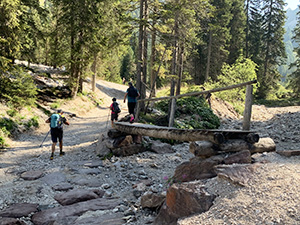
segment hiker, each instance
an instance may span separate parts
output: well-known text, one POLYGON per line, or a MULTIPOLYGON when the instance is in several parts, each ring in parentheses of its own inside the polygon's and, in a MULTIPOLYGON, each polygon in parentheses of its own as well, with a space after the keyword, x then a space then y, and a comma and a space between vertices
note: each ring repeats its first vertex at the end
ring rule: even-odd
POLYGON ((50 155, 50 160, 53 160, 54 156, 55 148, 57 143, 57 139, 59 140, 60 156, 61 156, 65 154, 63 151, 63 124, 69 125, 69 123, 65 117, 64 118, 63 112, 62 110, 58 110, 57 113, 52 114, 46 121, 46 123, 50 123, 51 132, 52 148, 51 157, 50 155))
POLYGON ((125 77, 123 77, 122 82, 125 86, 126 83, 126 81, 125 77))
POLYGON ((124 98, 124 103, 126 102, 126 98, 127 96, 128 106, 128 111, 130 115, 130 122, 133 122, 134 118, 134 111, 137 101, 137 97, 141 96, 140 95, 137 89, 133 86, 132 82, 130 82, 128 83, 129 87, 126 92, 124 98))
POLYGON ((111 115, 111 124, 113 127, 114 121, 118 121, 118 116, 121 111, 118 103, 116 100, 116 98, 114 98, 112 99, 113 103, 110 105, 111 115))

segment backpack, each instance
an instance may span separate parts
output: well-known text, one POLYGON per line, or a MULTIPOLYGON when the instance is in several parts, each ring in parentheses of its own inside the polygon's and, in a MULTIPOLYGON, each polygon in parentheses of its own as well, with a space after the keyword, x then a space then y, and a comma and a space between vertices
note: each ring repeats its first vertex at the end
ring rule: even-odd
POLYGON ((134 98, 138 96, 138 92, 136 88, 132 87, 131 86, 128 90, 128 95, 129 97, 133 97, 134 98))
POLYGON ((113 110, 112 111, 116 113, 120 113, 121 111, 120 107, 119 109, 119 104, 116 102, 114 102, 113 105, 113 110))
POLYGON ((58 114, 52 114, 50 118, 51 119, 50 123, 50 127, 53 128, 62 128, 63 123, 62 116, 58 114))

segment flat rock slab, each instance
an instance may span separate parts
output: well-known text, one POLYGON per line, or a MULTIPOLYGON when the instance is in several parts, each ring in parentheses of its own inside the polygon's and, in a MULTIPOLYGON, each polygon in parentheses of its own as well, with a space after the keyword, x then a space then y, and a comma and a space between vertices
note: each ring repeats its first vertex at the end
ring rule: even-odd
POLYGON ((282 151, 276 151, 277 154, 287 157, 295 156, 299 156, 300 154, 300 150, 286 150, 282 151))
POLYGON ((107 210, 112 209, 119 205, 120 204, 120 200, 116 199, 108 199, 99 198, 87 201, 73 204, 74 205, 62 206, 58 207, 39 212, 34 214, 32 218, 32 222, 36 225, 52 224, 54 222, 64 218, 77 216, 77 217, 88 211, 107 210))
POLYGON ((88 179, 84 178, 76 178, 69 181, 73 184, 80 185, 80 186, 95 187, 100 187, 103 183, 99 180, 95 178, 88 179))
POLYGON ((13 218, 1 218, 0 216, 0 225, 26 225, 26 223, 17 219, 13 218))
POLYGON ((67 183, 59 183, 61 184, 57 184, 53 186, 52 185, 52 190, 57 191, 67 191, 73 189, 73 186, 71 184, 67 183))
POLYGON ((53 172, 55 173, 51 173, 44 176, 41 180, 50 186, 52 186, 62 183, 66 182, 66 177, 63 173, 57 172, 53 172))
POLYGON ((93 175, 97 175, 101 173, 101 170, 97 168, 82 168, 84 169, 79 169, 78 172, 80 174, 93 175))
POLYGON ((35 180, 41 178, 43 176, 43 172, 39 171, 28 171, 23 173, 22 173, 20 177, 25 180, 35 180))
POLYGON ((229 180, 231 183, 236 184, 243 186, 246 186, 249 180, 253 177, 253 172, 261 165, 257 164, 236 164, 234 165, 219 165, 215 167, 216 172, 218 177, 221 178, 223 178, 229 180))
POLYGON ((92 161, 84 163, 85 168, 86 167, 93 168, 97 168, 103 166, 103 162, 99 160, 100 161, 92 161))
POLYGON ((127 222, 123 219, 123 215, 120 213, 116 213, 112 214, 106 214, 99 216, 87 218, 81 219, 76 220, 76 222, 72 225, 122 225, 126 223, 127 222))
POLYGON ((38 204, 22 203, 15 203, 17 204, 10 205, 7 209, 0 211, 0 217, 1 217, 20 218, 24 216, 27 216, 32 213, 38 211, 38 204))
POLYGON ((72 190, 65 193, 55 195, 54 198, 54 199, 62 205, 70 205, 75 203, 89 200, 98 198, 99 196, 95 192, 91 190, 82 189, 78 189, 76 190, 72 190))
POLYGON ((171 145, 167 143, 163 143, 160 141, 152 141, 151 150, 152 151, 158 154, 174 153, 175 152, 171 145))

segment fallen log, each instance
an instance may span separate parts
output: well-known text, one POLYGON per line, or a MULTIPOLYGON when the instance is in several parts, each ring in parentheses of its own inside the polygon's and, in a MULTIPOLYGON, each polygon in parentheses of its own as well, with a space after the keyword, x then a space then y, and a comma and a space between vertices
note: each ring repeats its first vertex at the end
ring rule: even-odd
POLYGON ((180 141, 205 141, 203 140, 209 141, 213 143, 220 144, 224 142, 228 139, 240 138, 246 140, 246 141, 250 140, 251 142, 258 141, 259 137, 254 131, 234 130, 220 130, 206 129, 208 130, 202 129, 178 129, 170 127, 165 127, 136 123, 132 124, 124 122, 114 122, 114 128, 120 131, 125 133, 146 136, 157 138, 177 140, 180 141))
POLYGON ((222 153, 227 152, 237 152, 245 150, 250 150, 251 154, 256 153, 275 151, 276 149, 276 145, 274 141, 270 138, 260 138, 258 142, 253 144, 241 139, 232 139, 218 145, 214 143, 206 141, 191 142, 190 145, 190 152, 194 154, 196 156, 205 158, 208 157, 222 153))
POLYGON ((152 137, 156 138, 171 139, 181 141, 188 141, 207 140, 214 143, 223 143, 225 139, 222 133, 217 130, 194 130, 176 129, 176 128, 156 126, 144 124, 140 124, 136 123, 132 124, 121 122, 114 122, 114 128, 124 133, 139 135, 152 137))

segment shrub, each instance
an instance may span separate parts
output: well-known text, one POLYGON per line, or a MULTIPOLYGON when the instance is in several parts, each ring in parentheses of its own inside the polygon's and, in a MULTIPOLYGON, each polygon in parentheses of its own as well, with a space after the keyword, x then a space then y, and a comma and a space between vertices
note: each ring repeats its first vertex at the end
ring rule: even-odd
MULTIPOLYGON (((176 104, 177 108, 175 114, 175 118, 180 121, 175 122, 175 127, 185 129, 217 129, 220 125, 220 120, 213 112, 205 101, 203 97, 189 97, 185 98, 178 99, 176 104)), ((168 101, 161 101, 155 105, 162 111, 167 114, 169 105, 168 101)))
POLYGON ((6 100, 11 107, 16 109, 20 109, 25 106, 34 104, 36 97, 37 93, 35 84, 31 75, 23 71, 19 68, 15 68, 10 71, 4 73, 0 73, 0 99, 6 100))

